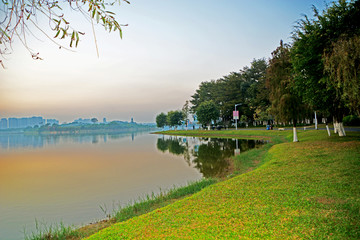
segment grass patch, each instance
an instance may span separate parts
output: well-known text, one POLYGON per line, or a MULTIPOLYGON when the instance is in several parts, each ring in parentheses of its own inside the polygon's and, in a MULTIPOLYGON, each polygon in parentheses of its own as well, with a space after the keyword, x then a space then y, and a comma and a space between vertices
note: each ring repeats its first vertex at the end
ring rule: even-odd
POLYGON ((131 218, 147 213, 164 206, 168 205, 173 202, 182 198, 198 192, 204 188, 218 181, 215 179, 202 179, 202 180, 192 183, 187 186, 182 187, 178 188, 175 187, 166 193, 161 193, 158 195, 148 195, 144 198, 140 199, 135 203, 120 209, 116 213, 114 217, 116 222, 120 222, 125 221, 131 218))
MULTIPOLYGON (((174 187, 168 191, 156 195, 154 194, 148 195, 143 198, 140 198, 132 204, 130 204, 124 207, 120 208, 111 215, 107 216, 108 219, 104 220, 78 228, 70 226, 66 226, 62 223, 58 224, 53 224, 49 226, 45 223, 36 222, 36 231, 29 234, 25 234, 25 240, 76 240, 84 238, 116 223, 125 221, 137 216, 148 213, 159 208, 164 207, 180 199, 184 198, 202 190, 204 188, 217 182, 217 179, 203 179, 198 181, 192 182, 185 186, 181 187, 174 187)), ((102 211, 107 215, 107 210, 102 211)))
MULTIPOLYGON (((298 132, 300 142, 294 143, 290 142, 276 143, 291 139, 291 131, 240 131, 233 133, 233 131, 207 131, 210 133, 196 132, 207 136, 217 132, 224 135, 240 136, 260 136, 265 134, 273 138, 272 146, 250 151, 240 157, 239 162, 242 158, 255 159, 261 162, 261 166, 254 170, 208 187, 190 197, 181 200, 152 212, 109 227, 88 238, 89 239, 208 239, 216 238, 227 239, 241 238, 248 239, 360 239, 360 133, 348 132, 346 137, 340 137, 336 136, 328 137, 326 131, 307 130, 298 132)), ((185 135, 181 132, 177 135, 185 135)))

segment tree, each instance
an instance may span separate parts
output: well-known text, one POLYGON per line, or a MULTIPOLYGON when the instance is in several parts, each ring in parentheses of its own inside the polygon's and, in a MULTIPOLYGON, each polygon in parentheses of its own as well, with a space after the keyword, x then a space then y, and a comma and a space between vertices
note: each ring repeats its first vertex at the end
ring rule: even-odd
POLYGON ((167 122, 167 115, 164 113, 160 113, 160 114, 156 116, 156 121, 157 127, 162 128, 165 126, 166 126, 167 122))
POLYGON ((329 83, 335 88, 337 97, 346 104, 344 105, 351 110, 355 114, 360 115, 360 43, 360 36, 355 36, 350 38, 340 39, 332 45, 332 49, 324 54, 324 68, 329 77, 329 83))
POLYGON ((92 117, 91 122, 95 124, 97 121, 98 123, 98 119, 97 118, 93 118, 92 117))
POLYGON ((214 121, 218 119, 220 115, 219 109, 218 108, 215 103, 211 100, 210 101, 206 101, 200 104, 198 108, 196 110, 196 114, 198 118, 198 121, 203 125, 208 125, 209 130, 211 121, 214 121))
MULTIPOLYGON (((12 44, 16 38, 23 44, 30 53, 33 59, 41 59, 38 53, 31 50, 27 45, 26 39, 33 34, 31 30, 33 26, 37 29, 52 42, 62 48, 68 49, 53 39, 70 39, 70 48, 78 45, 80 37, 84 33, 74 28, 72 24, 68 21, 65 9, 67 7, 73 10, 83 16, 93 24, 93 20, 102 25, 106 31, 119 31, 122 38, 122 25, 118 23, 113 12, 109 11, 114 4, 123 2, 130 3, 126 0, 99 0, 95 1, 89 0, 66 0, 59 3, 59 1, 35 0, 16 0, 10 1, 6 0, 2 0, 2 6, 0 10, 2 15, 0 19, 0 55, 2 56, 11 53, 12 49, 12 44), (39 25, 38 18, 45 18, 50 26, 47 29, 39 25), (47 30, 51 30, 54 35, 49 37, 47 30)), ((1 65, 3 65, 2 60, 0 60, 1 65)))
POLYGON ((176 127, 182 124, 181 123, 181 122, 183 118, 183 113, 181 111, 177 110, 175 111, 169 111, 167 115, 167 122, 170 127, 176 127))
POLYGON ((232 72, 225 76, 219 79, 206 82, 202 82, 190 101, 193 104, 191 109, 194 113, 201 103, 211 100, 217 105, 220 112, 220 116, 224 125, 228 125, 231 123, 233 110, 234 110, 234 104, 243 103, 238 109, 241 115, 245 115, 249 120, 253 120, 255 115, 255 111, 262 111, 266 112, 266 110, 269 106, 268 94, 267 90, 264 86, 267 63, 265 59, 254 59, 251 63, 250 67, 245 67, 237 72, 232 72))
POLYGON ((188 126, 188 125, 190 110, 189 102, 187 99, 182 109, 183 116, 185 121, 186 129, 188 126))
POLYGON ((288 122, 293 121, 293 142, 298 142, 297 134, 296 129, 297 122, 301 115, 303 108, 300 97, 296 93, 293 87, 293 72, 291 60, 290 55, 290 45, 284 44, 280 40, 280 46, 276 50, 272 52, 272 57, 269 62, 269 66, 267 72, 267 84, 270 90, 271 111, 275 116, 278 121, 288 122))
POLYGON ((360 33, 360 25, 358 21, 360 18, 360 1, 354 1, 338 0, 320 14, 316 8, 313 9, 315 19, 309 19, 306 15, 295 27, 293 37, 294 40, 292 50, 292 62, 295 74, 295 87, 305 103, 309 104, 313 109, 321 112, 326 117, 331 115, 334 119, 335 130, 338 130, 340 136, 345 135, 342 125, 342 119, 347 110, 347 104, 333 83, 333 78, 329 76, 329 70, 325 71, 324 64, 325 61, 324 56, 330 56, 326 53, 332 52, 335 43, 340 39, 348 39, 360 33))

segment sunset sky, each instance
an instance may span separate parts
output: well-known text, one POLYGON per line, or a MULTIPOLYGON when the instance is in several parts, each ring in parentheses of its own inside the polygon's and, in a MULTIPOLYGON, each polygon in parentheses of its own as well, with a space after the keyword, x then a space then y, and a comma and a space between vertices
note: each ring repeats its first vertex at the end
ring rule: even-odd
MULTIPOLYGON (((242 0, 217 1, 213 0, 180 1, 170 0, 132 0, 130 5, 122 3, 116 10, 118 21, 129 26, 123 28, 123 39, 121 40, 118 33, 109 33, 97 26, 95 30, 99 49, 100 57, 97 57, 91 26, 84 18, 69 11, 71 23, 87 34, 81 38, 78 48, 73 52, 60 49, 34 28, 33 32, 37 39, 29 35, 27 44, 45 60, 39 61, 33 60, 28 52, 17 39, 13 44, 13 53, 2 59, 7 69, 0 69, 0 117, 21 117, 42 116, 46 118, 55 118, 63 122, 70 122, 80 117, 84 118, 97 117, 100 121, 104 116, 109 120, 122 120, 129 121, 132 116, 136 122, 154 122, 156 114, 172 110, 181 109, 186 100, 189 100, 201 82, 219 78, 233 71, 238 71, 249 64, 255 58, 269 58, 273 50, 279 45, 280 39, 290 43, 290 35, 296 21, 302 18, 302 14, 312 16, 311 6, 315 5, 321 11, 329 1, 317 0, 258 0, 254 1, 242 0)), ((47 26, 39 18, 39 25, 47 26)), ((64 42, 65 47, 70 43, 64 42)))

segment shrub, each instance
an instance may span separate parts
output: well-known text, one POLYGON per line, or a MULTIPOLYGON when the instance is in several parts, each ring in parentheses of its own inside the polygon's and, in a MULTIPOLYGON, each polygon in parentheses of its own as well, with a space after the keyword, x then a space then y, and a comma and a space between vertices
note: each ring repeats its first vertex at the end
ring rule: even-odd
POLYGON ((360 126, 360 117, 353 115, 348 115, 350 116, 345 116, 343 119, 343 124, 346 126, 360 126))

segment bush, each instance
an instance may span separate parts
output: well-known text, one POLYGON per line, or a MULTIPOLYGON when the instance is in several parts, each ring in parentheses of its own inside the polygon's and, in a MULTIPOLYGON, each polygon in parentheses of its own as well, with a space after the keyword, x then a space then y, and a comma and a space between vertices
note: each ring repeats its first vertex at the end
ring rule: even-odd
POLYGON ((343 118, 343 124, 346 126, 360 126, 360 117, 354 115, 350 115, 343 118))

